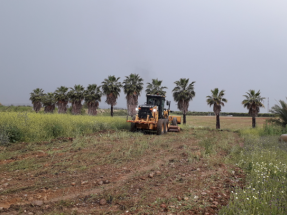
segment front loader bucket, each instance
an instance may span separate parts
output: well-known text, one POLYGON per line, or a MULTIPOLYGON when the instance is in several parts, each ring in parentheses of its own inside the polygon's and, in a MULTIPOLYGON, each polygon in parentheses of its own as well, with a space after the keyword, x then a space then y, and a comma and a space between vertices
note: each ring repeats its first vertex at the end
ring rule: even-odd
POLYGON ((179 132, 180 131, 180 127, 172 125, 170 125, 168 129, 169 132, 179 132))

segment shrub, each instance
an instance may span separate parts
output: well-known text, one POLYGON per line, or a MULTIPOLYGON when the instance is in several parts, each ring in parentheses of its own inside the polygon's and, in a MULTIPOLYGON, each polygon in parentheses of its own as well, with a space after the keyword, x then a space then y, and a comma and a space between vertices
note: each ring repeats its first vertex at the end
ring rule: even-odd
POLYGON ((272 107, 271 112, 280 118, 275 118, 270 121, 272 121, 284 127, 286 127, 287 125, 287 103, 285 101, 281 100, 279 100, 279 105, 277 105, 277 104, 272 107))
POLYGON ((0 145, 4 145, 4 146, 8 145, 10 141, 9 142, 9 138, 7 132, 2 125, 1 127, 0 125, 0 145))

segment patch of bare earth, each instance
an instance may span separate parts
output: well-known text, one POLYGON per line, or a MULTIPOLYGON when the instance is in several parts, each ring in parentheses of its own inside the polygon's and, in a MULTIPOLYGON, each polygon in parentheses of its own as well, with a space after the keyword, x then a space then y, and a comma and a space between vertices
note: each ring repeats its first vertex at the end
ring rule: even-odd
MULTIPOLYGON (((72 141, 55 140, 51 143, 38 143, 38 147, 31 151, 17 155, 16 159, 0 160, 1 175, 0 182, 0 214, 53 214, 57 213, 74 214, 216 214, 220 208, 228 203, 231 190, 236 186, 244 186, 244 173, 238 168, 224 164, 221 160, 229 154, 223 149, 218 149, 216 153, 207 155, 204 147, 199 144, 202 138, 193 134, 195 130, 186 130, 179 133, 170 133, 161 136, 151 135, 133 134, 129 137, 112 132, 95 134, 72 141), (36 165, 32 168, 17 169, 17 165, 21 165, 23 161, 31 159, 36 165)), ((228 132, 209 131, 209 135, 216 137, 220 141, 228 136, 232 142, 228 143, 231 147, 241 142, 236 133, 228 132)), ((24 150, 25 146, 17 150, 24 150)))

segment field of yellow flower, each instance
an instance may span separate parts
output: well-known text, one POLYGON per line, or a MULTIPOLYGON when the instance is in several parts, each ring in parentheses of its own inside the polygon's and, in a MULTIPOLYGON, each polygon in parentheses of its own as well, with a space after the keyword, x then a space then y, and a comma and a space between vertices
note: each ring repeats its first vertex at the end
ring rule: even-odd
POLYGON ((14 112, 2 112, 0 115, 0 129, 1 133, 0 140, 4 141, 6 135, 10 142, 25 141, 39 141, 52 139, 58 137, 74 137, 80 135, 89 134, 98 131, 109 129, 128 129, 129 125, 123 117, 94 116, 90 116, 86 115, 84 116, 80 115, 78 116, 66 114, 41 114, 22 112, 24 113, 14 112))

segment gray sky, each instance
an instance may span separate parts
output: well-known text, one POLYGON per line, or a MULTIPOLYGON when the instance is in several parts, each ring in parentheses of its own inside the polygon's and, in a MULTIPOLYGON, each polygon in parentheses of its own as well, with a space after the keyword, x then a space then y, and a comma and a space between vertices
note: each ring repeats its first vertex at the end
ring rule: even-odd
MULTIPOLYGON (((269 98, 271 108, 277 101, 286 97, 287 59, 287 1, 267 0, 213 1, 149 0, 135 1, 117 0, 87 1, 58 0, 50 1, 28 0, 24 1, 0 0, 0 103, 5 104, 29 104, 29 93, 38 86, 46 92, 51 92, 61 85, 72 87, 76 84, 86 85, 95 83, 99 84, 110 75, 116 75, 122 79, 131 73, 138 73, 144 78, 144 82, 151 82, 152 77, 163 80, 163 85, 168 87, 167 99, 172 101, 172 109, 176 109, 171 92, 174 86, 174 82, 180 78, 188 78, 195 83, 196 96, 190 104, 189 111, 213 111, 206 103, 206 97, 214 87, 225 90, 228 101, 222 112, 246 112, 241 103, 244 93, 250 89, 261 90, 263 96, 269 98)), ((126 107, 125 97, 122 92, 117 107, 126 107)), ((103 96, 100 107, 108 107, 103 96)), ((144 91, 140 99, 140 104, 145 101, 144 91)), ((260 111, 267 112, 267 108, 260 111)))

